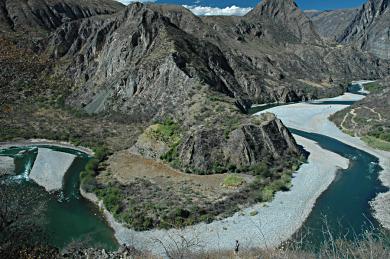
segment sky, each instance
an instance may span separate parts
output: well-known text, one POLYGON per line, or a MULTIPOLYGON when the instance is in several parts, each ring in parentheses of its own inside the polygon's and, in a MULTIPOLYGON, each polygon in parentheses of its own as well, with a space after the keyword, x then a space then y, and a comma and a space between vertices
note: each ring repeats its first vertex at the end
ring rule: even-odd
MULTIPOLYGON (((193 12, 198 15, 243 15, 250 11, 253 7, 262 0, 137 0, 140 2, 145 2, 166 3, 182 5, 189 9, 193 12)), ((367 0, 296 0, 299 7, 304 10, 328 10, 344 8, 349 8, 358 7, 362 5, 367 0)), ((126 4, 132 2, 132 0, 116 0, 126 4)))

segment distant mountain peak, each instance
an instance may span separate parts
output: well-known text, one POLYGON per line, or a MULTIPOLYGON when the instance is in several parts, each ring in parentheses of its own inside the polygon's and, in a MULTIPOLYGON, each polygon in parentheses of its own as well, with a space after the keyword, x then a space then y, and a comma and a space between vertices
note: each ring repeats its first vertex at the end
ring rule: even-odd
POLYGON ((284 27, 294 34, 296 37, 302 41, 318 42, 322 40, 315 30, 312 23, 298 6, 295 1, 291 0, 263 0, 250 12, 245 16, 252 19, 267 19, 274 22, 279 23, 284 27))
POLYGON ((275 17, 283 13, 296 11, 294 10, 299 8, 295 1, 291 0, 263 0, 247 15, 266 15, 275 17))

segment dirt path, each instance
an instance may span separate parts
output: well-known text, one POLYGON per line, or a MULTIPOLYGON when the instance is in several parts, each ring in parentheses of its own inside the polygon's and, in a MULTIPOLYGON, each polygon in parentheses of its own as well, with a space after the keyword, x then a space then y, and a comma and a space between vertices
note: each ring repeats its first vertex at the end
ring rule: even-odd
POLYGON ((352 130, 344 126, 345 123, 349 115, 353 116, 351 118, 351 123, 355 126, 353 127, 357 127, 358 125, 355 120, 356 116, 357 116, 356 111, 358 109, 360 109, 360 107, 358 108, 351 109, 351 111, 345 114, 345 115, 340 125, 341 128, 346 131, 350 131, 352 130))
MULTIPOLYGON (((351 115, 351 119, 350 120, 353 125, 353 128, 357 129, 359 125, 358 124, 355 119, 359 115, 355 112, 359 109, 361 109, 363 108, 368 110, 378 116, 378 121, 383 121, 383 119, 382 115, 373 108, 367 107, 368 106, 364 106, 362 107, 355 108, 351 109, 352 110, 347 113, 346 113, 343 119, 340 124, 341 129, 345 131, 351 131, 352 129, 345 126, 345 124, 349 116, 351 115)), ((371 121, 371 119, 369 120, 367 120, 367 122, 371 121)), ((358 131, 358 135, 360 134, 358 131)), ((355 135, 356 137, 356 134, 355 135)))
POLYGON ((378 116, 379 121, 383 121, 383 119, 382 115, 378 112, 376 112, 374 108, 366 107, 368 106, 363 106, 363 108, 370 110, 370 111, 378 116))

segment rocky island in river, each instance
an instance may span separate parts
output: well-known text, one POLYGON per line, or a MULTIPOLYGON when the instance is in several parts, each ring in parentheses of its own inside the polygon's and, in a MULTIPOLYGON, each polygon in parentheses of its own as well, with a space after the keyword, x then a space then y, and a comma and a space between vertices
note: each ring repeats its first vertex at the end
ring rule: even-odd
MULTIPOLYGON (((0 0, 0 146, 5 155, 0 157, 0 188, 14 184, 27 185, 9 176, 28 163, 25 170, 29 177, 66 204, 66 178, 70 177, 83 196, 102 209, 103 214, 95 213, 95 217, 104 217, 112 228, 119 243, 128 245, 110 254, 88 245, 59 247, 44 238, 23 241, 17 246, 11 244, 21 235, 9 223, 8 214, 1 215, 0 256, 22 256, 21 251, 57 257, 85 253, 93 257, 110 258, 125 253, 138 256, 201 257, 206 253, 229 254, 237 240, 248 257, 252 252, 260 255, 280 246, 285 241, 294 241, 323 192, 331 189, 338 172, 349 169, 354 160, 306 137, 291 133, 292 129, 325 135, 376 157, 382 170, 373 169, 381 180, 368 191, 377 199, 363 201, 366 206, 372 203, 380 232, 389 226, 388 192, 382 191, 388 184, 388 152, 390 128, 387 122, 388 107, 386 100, 390 70, 387 26, 390 10, 387 0, 370 0, 359 9, 337 10, 329 12, 302 11, 293 0, 263 0, 244 16, 198 16, 183 6, 157 3, 131 3, 126 6, 114 0, 0 0), (12 153, 12 147, 31 146, 30 139, 49 139, 54 146, 66 142, 93 155, 79 171, 79 183, 68 174, 77 155, 39 147, 37 155, 30 160, 12 153), (364 87, 367 95, 344 94, 353 80, 370 80, 364 87), (251 116, 251 106, 269 104, 285 104, 251 116), (304 103, 319 99, 323 104, 304 103)), ((38 233, 40 227, 25 221, 16 223, 38 233)), ((347 252, 340 248, 337 257, 345 257, 349 251, 358 248, 352 246, 347 252)), ((19 203, 8 205, 16 210, 23 204, 23 194, 19 203)), ((362 235, 354 245, 367 242, 362 235)), ((302 248, 302 253, 316 253, 302 248)), ((280 251, 292 253, 288 248, 280 251)), ((381 252, 390 254, 387 248, 381 252)))

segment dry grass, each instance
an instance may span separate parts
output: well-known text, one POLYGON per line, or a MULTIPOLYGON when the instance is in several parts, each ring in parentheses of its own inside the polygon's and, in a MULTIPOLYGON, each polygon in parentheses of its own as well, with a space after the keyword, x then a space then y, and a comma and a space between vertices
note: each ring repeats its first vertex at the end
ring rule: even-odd
MULTIPOLYGON (((222 186, 228 174, 202 175, 189 174, 181 172, 170 167, 159 161, 151 160, 138 155, 133 154, 126 150, 118 152, 111 156, 107 162, 108 166, 106 171, 101 173, 98 177, 102 183, 114 178, 115 179, 122 184, 130 184, 138 178, 146 179, 165 188, 170 187, 180 192, 179 188, 186 186, 190 187, 195 192, 200 192, 212 201, 220 198, 227 193, 233 192, 233 190, 222 186)), ((252 176, 246 176, 246 180, 250 182, 255 178, 252 176)))

